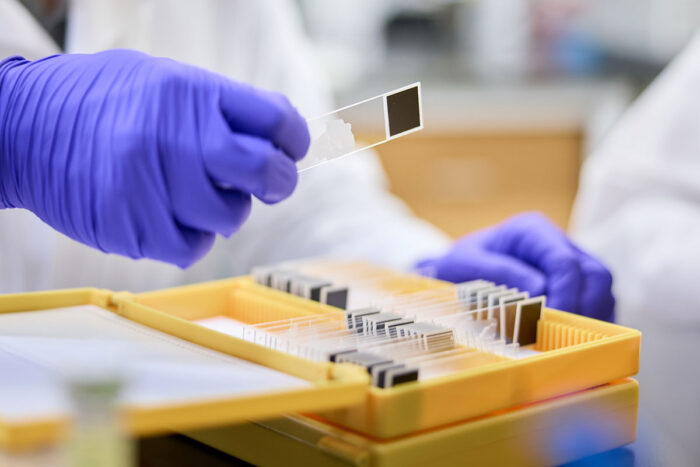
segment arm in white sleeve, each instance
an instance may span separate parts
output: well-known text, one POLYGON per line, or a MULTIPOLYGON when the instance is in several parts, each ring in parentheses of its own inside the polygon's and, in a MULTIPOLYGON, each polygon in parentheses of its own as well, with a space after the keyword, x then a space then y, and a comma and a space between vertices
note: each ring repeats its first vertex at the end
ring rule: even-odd
POLYGON ((642 314, 646 310, 680 322, 700 324, 700 314, 694 310, 700 299, 700 289, 691 283, 700 273, 700 113, 700 34, 693 41, 636 102, 597 150, 588 159, 584 168, 572 223, 572 231, 582 244, 607 262, 614 272, 616 293, 623 316, 626 309, 642 314))
POLYGON ((408 267, 420 258, 441 253, 451 243, 447 236, 426 222, 415 217, 401 201, 389 193, 383 171, 375 155, 370 152, 351 156, 308 171, 301 176, 297 192, 287 201, 273 207, 256 205, 251 219, 231 241, 234 252, 230 260, 245 267, 296 258, 324 255, 336 255, 369 260, 397 267, 408 267))

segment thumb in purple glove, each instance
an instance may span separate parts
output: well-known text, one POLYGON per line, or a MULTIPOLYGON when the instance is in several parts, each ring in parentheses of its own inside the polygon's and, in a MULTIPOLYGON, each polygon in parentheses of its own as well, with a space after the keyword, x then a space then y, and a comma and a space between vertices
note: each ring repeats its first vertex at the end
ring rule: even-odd
POLYGON ((501 224, 463 237, 443 256, 424 260, 416 264, 416 270, 440 279, 456 282, 483 279, 528 291, 532 296, 547 294, 549 307, 555 308, 609 321, 613 321, 615 300, 612 294, 612 276, 602 263, 573 245, 566 235, 543 216, 536 213, 525 213, 513 217, 501 224))

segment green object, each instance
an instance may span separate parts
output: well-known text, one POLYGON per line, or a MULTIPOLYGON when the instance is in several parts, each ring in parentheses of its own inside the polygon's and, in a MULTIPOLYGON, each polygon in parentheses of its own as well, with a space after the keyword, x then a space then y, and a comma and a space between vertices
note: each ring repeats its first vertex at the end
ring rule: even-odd
POLYGON ((127 467, 133 465, 133 455, 130 440, 122 433, 117 416, 116 401, 122 386, 121 382, 117 377, 88 375, 87 378, 79 378, 69 383, 69 392, 75 406, 75 419, 72 432, 68 442, 67 451, 67 465, 71 467, 127 467))

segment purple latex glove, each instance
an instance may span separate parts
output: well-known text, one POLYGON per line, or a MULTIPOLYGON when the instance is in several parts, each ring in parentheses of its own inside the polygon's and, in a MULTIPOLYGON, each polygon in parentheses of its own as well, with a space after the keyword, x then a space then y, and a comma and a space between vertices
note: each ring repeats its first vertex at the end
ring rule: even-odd
POLYGON ((423 260, 415 266, 419 272, 453 282, 461 282, 477 279, 484 279, 530 292, 531 296, 546 294, 548 306, 554 308, 608 321, 613 321, 615 301, 611 291, 612 277, 604 265, 572 244, 565 233, 539 213, 525 213, 513 217, 499 225, 476 232, 461 239, 442 257, 423 260))
POLYGON ((249 215, 252 195, 267 203, 276 203, 291 195, 297 181, 296 161, 304 156, 310 143, 305 121, 282 95, 263 91, 199 68, 129 50, 115 50, 89 55, 56 55, 32 62, 15 56, 0 62, 0 207, 27 208, 52 227, 78 241, 101 250, 134 258, 148 257, 186 267, 202 257, 212 247, 216 234, 228 236, 235 232, 249 215))

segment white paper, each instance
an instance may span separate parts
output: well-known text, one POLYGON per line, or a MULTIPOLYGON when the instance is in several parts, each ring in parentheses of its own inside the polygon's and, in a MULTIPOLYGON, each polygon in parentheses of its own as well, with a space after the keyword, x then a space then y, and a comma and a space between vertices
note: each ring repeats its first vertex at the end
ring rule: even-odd
POLYGON ((211 398, 226 398, 246 394, 308 387, 311 383, 293 376, 211 350, 168 335, 138 324, 95 306, 88 305, 50 310, 0 314, 0 419, 13 421, 42 417, 64 416, 70 409, 64 393, 64 382, 85 372, 103 371, 122 374, 126 386, 119 402, 133 406, 146 405, 150 407, 211 398))
POLYGON ((216 316, 193 321, 193 322, 197 324, 222 333, 243 339, 245 329, 250 328, 250 325, 234 319, 224 316, 216 316))

